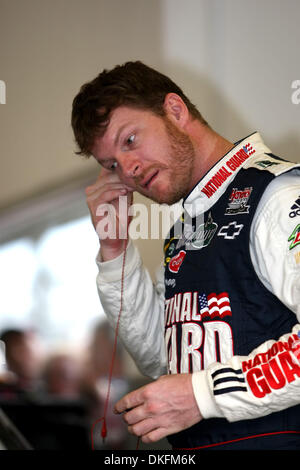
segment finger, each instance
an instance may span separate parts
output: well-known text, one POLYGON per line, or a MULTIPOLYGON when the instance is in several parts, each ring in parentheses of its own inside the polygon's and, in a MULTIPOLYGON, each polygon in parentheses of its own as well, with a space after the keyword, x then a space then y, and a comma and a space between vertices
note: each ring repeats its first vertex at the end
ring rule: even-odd
POLYGON ((95 181, 90 185, 89 185, 87 189, 89 188, 98 187, 102 185, 103 183, 107 181, 114 182, 122 183, 117 173, 106 169, 107 168, 102 168, 97 177, 95 181))
POLYGON ((110 181, 104 180, 99 183, 86 187, 85 190, 86 197, 89 198, 93 196, 97 196, 95 197, 101 196, 102 191, 103 192, 107 190, 105 189, 115 188, 115 189, 119 188, 123 188, 127 190, 127 192, 133 194, 133 189, 118 180, 114 181, 110 181))
POLYGON ((98 175, 98 179, 102 178, 103 176, 112 175, 116 173, 111 170, 108 170, 108 169, 102 166, 101 165, 101 169, 99 174, 98 175))
POLYGON ((121 182, 117 175, 115 174, 111 174, 103 177, 102 176, 98 178, 95 182, 85 188, 85 192, 88 193, 92 192, 98 189, 99 189, 106 184, 113 184, 117 183, 118 184, 123 184, 125 187, 125 184, 121 182))
POLYGON ((128 214, 127 210, 122 207, 121 210, 118 206, 118 202, 120 197, 126 198, 126 191, 124 194, 122 190, 120 191, 109 191, 109 197, 107 201, 88 202, 88 206, 92 211, 96 211, 96 215, 100 215, 98 213, 109 211, 111 210, 111 213, 116 215, 119 218, 126 219, 128 218, 128 214))
POLYGON ((143 436, 148 434, 152 432, 158 428, 158 426, 155 420, 151 418, 150 418, 143 420, 133 425, 128 426, 128 432, 134 435, 139 436, 143 436))
MULTIPOLYGON (((103 181, 117 182, 125 184, 122 180, 119 175, 116 171, 112 171, 107 169, 103 167, 98 175, 97 180, 96 178, 95 184, 98 185, 99 183, 102 184, 102 180, 103 181)), ((134 188, 129 186, 128 185, 128 189, 132 191, 134 190, 134 188)))
POLYGON ((144 406, 142 404, 141 406, 137 406, 128 411, 124 412, 123 416, 123 420, 125 421, 127 425, 133 425, 149 417, 144 406))
POLYGON ((142 395, 142 388, 141 388, 126 395, 114 405, 114 413, 119 414, 129 410, 143 404, 144 401, 142 395))
POLYGON ((119 184, 108 184, 101 187, 101 188, 87 194, 87 200, 89 201, 93 201, 97 199, 99 199, 99 203, 103 202, 104 203, 109 202, 116 198, 111 195, 112 194, 116 194, 120 193, 123 194, 127 194, 128 192, 127 188, 123 185, 119 184))
POLYGON ((109 177, 113 175, 117 176, 116 172, 109 170, 101 165, 100 166, 101 168, 99 173, 98 174, 96 181, 96 183, 100 180, 105 177, 109 177))
POLYGON ((141 437, 142 442, 148 444, 156 442, 162 439, 170 434, 170 432, 165 428, 157 428, 145 434, 141 437))

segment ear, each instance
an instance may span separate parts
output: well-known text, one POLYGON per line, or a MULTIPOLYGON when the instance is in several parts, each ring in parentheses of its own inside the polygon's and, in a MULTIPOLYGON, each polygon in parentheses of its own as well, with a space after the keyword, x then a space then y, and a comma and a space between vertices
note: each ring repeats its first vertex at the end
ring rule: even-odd
POLYGON ((189 113, 188 109, 186 105, 180 96, 175 93, 168 93, 165 98, 164 105, 164 109, 168 117, 177 125, 183 128, 186 124, 189 118, 189 113))

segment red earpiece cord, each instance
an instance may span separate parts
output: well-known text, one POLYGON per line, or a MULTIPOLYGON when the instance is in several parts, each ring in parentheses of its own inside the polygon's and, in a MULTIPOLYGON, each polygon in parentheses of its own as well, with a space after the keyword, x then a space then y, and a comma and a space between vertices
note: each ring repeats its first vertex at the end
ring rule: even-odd
POLYGON ((122 268, 121 279, 120 302, 120 308, 117 320, 115 332, 114 342, 111 362, 110 367, 108 382, 108 386, 105 404, 104 409, 103 422, 101 431, 101 435, 104 441, 107 434, 106 419, 107 411, 109 402, 111 385, 112 375, 116 352, 118 334, 119 324, 123 306, 123 301, 124 281, 125 265, 127 245, 127 239, 125 239, 125 243, 123 257, 122 268))
MULTIPOLYGON (((104 442, 107 435, 106 416, 109 402, 111 385, 112 375, 115 359, 117 343, 119 324, 123 306, 124 279, 125 270, 126 250, 127 252, 128 233, 127 235, 127 239, 125 239, 125 243, 123 257, 121 279, 120 304, 120 308, 117 320, 115 332, 114 343, 111 362, 110 367, 108 381, 108 385, 104 409, 103 417, 97 420, 93 423, 91 437, 92 446, 92 450, 94 450, 94 443, 93 438, 94 428, 97 423, 103 421, 101 431, 101 436, 104 442)), ((139 439, 138 437, 136 450, 138 449, 139 443, 139 439)))

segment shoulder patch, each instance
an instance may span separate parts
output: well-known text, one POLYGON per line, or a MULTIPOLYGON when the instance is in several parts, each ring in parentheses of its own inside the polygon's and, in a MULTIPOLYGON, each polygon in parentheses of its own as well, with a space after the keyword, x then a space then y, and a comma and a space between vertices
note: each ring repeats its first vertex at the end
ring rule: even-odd
POLYGON ((300 244, 300 224, 298 224, 294 229, 288 239, 288 242, 291 242, 289 246, 289 250, 291 250, 300 244))
POLYGON ((272 154, 265 153, 255 156, 248 160, 244 166, 244 168, 251 168, 249 167, 255 168, 259 170, 267 171, 277 176, 286 172, 294 168, 300 167, 300 163, 290 162, 283 159, 272 154))

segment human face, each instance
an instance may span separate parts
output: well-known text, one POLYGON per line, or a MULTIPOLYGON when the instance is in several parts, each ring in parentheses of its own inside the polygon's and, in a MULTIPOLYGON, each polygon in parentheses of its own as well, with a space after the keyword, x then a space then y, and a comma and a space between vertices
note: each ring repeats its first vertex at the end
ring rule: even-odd
POLYGON ((130 188, 159 203, 173 204, 188 194, 191 188, 195 154, 191 139, 166 116, 158 116, 149 111, 142 110, 125 107, 118 107, 112 114, 108 127, 103 136, 95 139, 92 153, 98 162, 106 168, 118 174, 120 180, 130 188))

